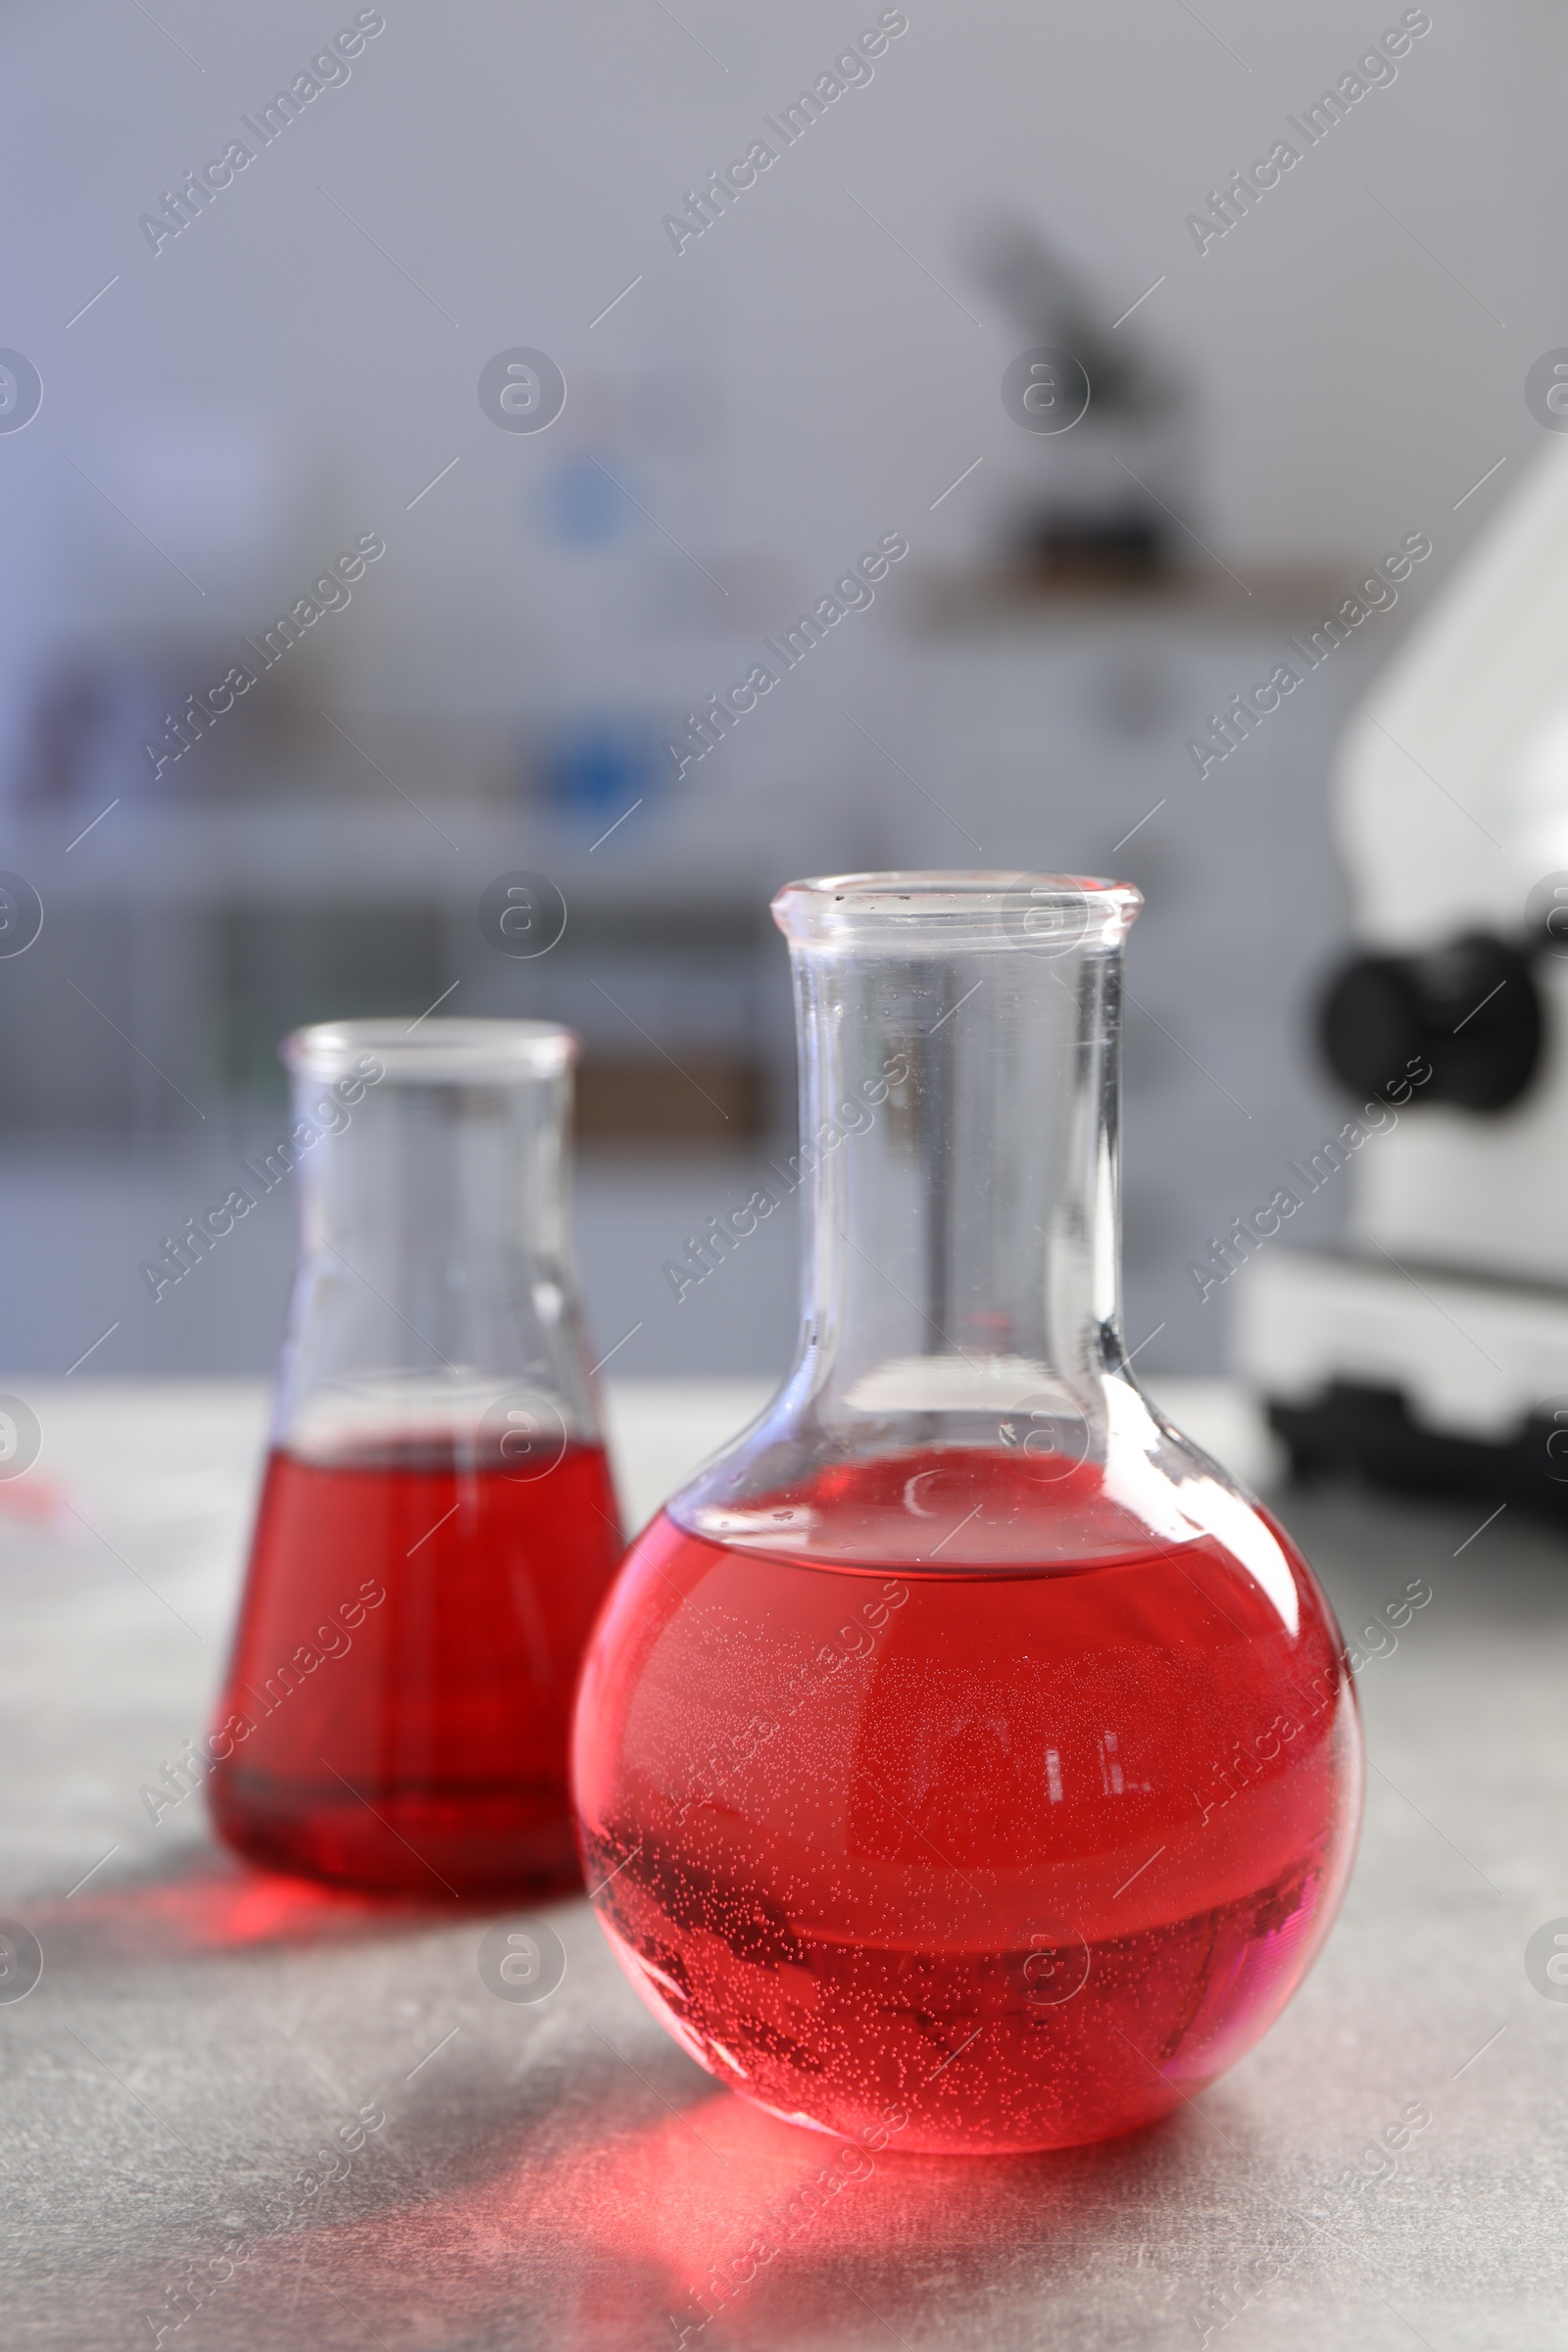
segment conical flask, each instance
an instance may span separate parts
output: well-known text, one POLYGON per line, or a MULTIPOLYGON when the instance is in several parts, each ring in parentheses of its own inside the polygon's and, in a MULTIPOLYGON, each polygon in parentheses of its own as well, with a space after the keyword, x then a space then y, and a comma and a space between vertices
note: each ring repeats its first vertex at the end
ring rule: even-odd
POLYGON ((1093 878, 922 873, 843 876, 792 884, 773 903, 792 954, 801 1040, 801 1147, 772 1189, 801 1188, 806 1208, 802 1332, 795 1366, 764 1415, 669 1503, 636 1543, 588 1648, 573 1747, 580 1834, 600 1920, 632 1984, 680 2043, 722 2082, 787 2120, 911 2150, 991 2152, 1071 2145, 1137 2127, 1191 2096, 1256 2040, 1298 1984, 1330 1926, 1351 1862, 1362 1787, 1358 1714, 1338 1630, 1317 1582, 1279 1525, 1143 1397, 1125 1358, 1119 1316, 1118 1121, 1122 950, 1140 894, 1093 878))
POLYGON ((584 1642, 621 1552, 620 1530, 595 1409, 566 1230, 567 1113, 575 1039, 554 1024, 449 1019, 415 1025, 354 1022, 306 1028, 282 1047, 294 1083, 294 1125, 277 1157, 299 1187, 300 1253, 276 1392, 272 1438, 231 1663, 211 1740, 210 1805, 223 1838, 259 1862, 358 1886, 428 1896, 560 1888, 576 1882, 566 1774, 570 1699, 584 1642))

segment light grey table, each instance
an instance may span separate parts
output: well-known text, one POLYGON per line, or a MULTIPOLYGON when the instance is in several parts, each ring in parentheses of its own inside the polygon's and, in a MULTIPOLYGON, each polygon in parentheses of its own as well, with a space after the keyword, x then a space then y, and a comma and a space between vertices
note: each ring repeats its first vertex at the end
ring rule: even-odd
MULTIPOLYGON (((44 1454, 26 1478, 0 1487, 0 1910, 37 1936, 45 1973, 29 1996, 0 2008, 0 2344, 111 2347, 589 2348, 778 2352, 823 2347, 1131 2348, 1223 2342, 1227 2352, 1345 2346, 1532 2352, 1568 2344, 1568 2006, 1534 1989, 1523 1959, 1532 1933, 1568 1910, 1568 1544, 1509 1511, 1477 1534, 1482 1507, 1396 1505, 1340 1492, 1282 1499, 1350 1631, 1418 1576, 1435 1597, 1360 1676, 1372 1765, 1362 1854, 1341 1922, 1311 1980, 1263 2044, 1200 2099, 1147 2133, 1072 2154, 968 2161, 882 2154, 792 2237, 773 2219, 832 2146, 747 2110, 689 2063, 637 2003, 580 1901, 548 1912, 569 1955, 562 1988, 538 2007, 495 1999, 475 1968, 488 1916, 368 1903, 248 1873, 212 1845, 197 1793, 151 1824, 136 1792, 203 1723, 232 1608, 262 1426, 258 1390, 219 1384, 20 1387, 43 1423, 44 1454), (758 2238, 772 2252, 701 2329, 694 2294, 758 2238), (1369 2151, 1411 2105, 1432 2117, 1393 2159, 1369 2151), (349 2159, 312 2192, 329 2137, 349 2159)), ((643 1509, 756 1400, 739 1387, 625 1391, 612 1399, 625 1488, 643 1509)), ((1257 1437, 1233 1399, 1170 1387, 1166 1401, 1223 1451, 1257 1454, 1257 1437)))

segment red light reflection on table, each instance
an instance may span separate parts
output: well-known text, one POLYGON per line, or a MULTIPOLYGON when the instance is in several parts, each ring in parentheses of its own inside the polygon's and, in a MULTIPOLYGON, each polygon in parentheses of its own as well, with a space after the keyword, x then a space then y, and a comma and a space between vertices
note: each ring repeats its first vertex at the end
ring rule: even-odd
POLYGON ((184 1876, 109 1886, 27 1906, 27 1919, 41 1937, 48 1929, 108 1943, 128 1958, 190 1957, 273 1944, 312 1944, 422 1924, 437 1917, 449 1925, 454 1904, 442 1910, 327 1888, 305 1880, 270 1873, 210 1852, 194 1855, 184 1876))

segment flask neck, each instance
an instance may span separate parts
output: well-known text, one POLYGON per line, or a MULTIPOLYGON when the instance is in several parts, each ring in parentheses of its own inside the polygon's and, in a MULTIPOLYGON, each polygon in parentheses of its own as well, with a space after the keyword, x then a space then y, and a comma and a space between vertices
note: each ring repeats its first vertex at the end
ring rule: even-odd
POLYGON ((569 1077, 564 1072, 495 1083, 433 1083, 387 1072, 339 1127, 320 1131, 320 1089, 308 1074, 295 1073, 294 1094, 295 1175, 300 1189, 300 1260, 349 1263, 399 1308, 416 1308, 416 1327, 394 1346, 410 1359, 466 1350, 468 1326, 490 1281, 509 1285, 522 1268, 561 1265, 566 1250, 565 1179, 569 1077))
POLYGON ((951 1416, 990 1419, 1028 1394, 1085 1414, 1101 1376, 1120 1365, 1118 1157, 1121 953, 1119 933, 1065 946, 987 939, 908 952, 871 943, 793 942, 801 1065, 801 1142, 796 1164, 807 1184, 802 1348, 791 1388, 810 1393, 817 1420, 941 1415, 951 1437, 951 1416))
MULTIPOLYGON (((299 1211, 299 1256, 276 1402, 276 1442, 315 1456, 375 1445, 466 1442, 505 1397, 535 1399, 525 1410, 563 1442, 589 1437, 596 1426, 566 1231, 570 1038, 536 1024, 442 1023, 417 1049, 371 1036, 379 1074, 333 1117, 321 1061, 337 1054, 337 1033, 307 1032, 291 1055, 295 1084, 293 1144, 299 1211)), ((344 1025, 349 1045, 359 1042, 359 1025, 344 1025)))

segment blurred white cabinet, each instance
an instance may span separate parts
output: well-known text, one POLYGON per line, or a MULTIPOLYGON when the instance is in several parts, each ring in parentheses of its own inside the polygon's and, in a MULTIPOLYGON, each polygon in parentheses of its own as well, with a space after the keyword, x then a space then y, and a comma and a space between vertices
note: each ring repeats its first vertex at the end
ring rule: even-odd
MULTIPOLYGON (((261 1250, 233 1258, 234 1297, 219 1309, 219 1274, 179 1316, 212 1315, 207 1336, 181 1344, 169 1311, 138 1321, 134 1264, 281 1112, 275 1036, 294 1021, 335 1013, 446 1010, 566 1018, 603 1060, 646 1054, 651 1069, 748 1055, 766 1123, 779 1135, 793 1119, 793 1034, 783 956, 766 902, 790 875, 894 864, 1112 872, 1143 887, 1148 906, 1129 945, 1126 1112, 1127 1327, 1143 1369, 1211 1370, 1223 1361, 1223 1296, 1201 1304, 1182 1269, 1228 1218, 1262 1201, 1336 1112, 1306 1033, 1317 980, 1343 940, 1346 905, 1327 838, 1323 790, 1337 730, 1389 635, 1343 646, 1202 778, 1186 745, 1236 693, 1250 693, 1326 605, 1318 600, 1077 599, 992 610, 887 646, 858 684, 856 733, 825 670, 819 696, 831 725, 812 754, 779 739, 780 770, 751 786, 703 776, 596 840, 594 830, 541 810, 444 795, 439 775, 399 767, 416 808, 385 789, 356 800, 293 776, 284 797, 124 804, 69 849, 88 814, 9 815, 0 834, 0 866, 26 875, 45 900, 45 931, 27 955, 0 962, 0 1219, 37 1244, 10 1271, 12 1363, 67 1362, 121 1314, 112 1368, 265 1365, 272 1344, 233 1337, 280 1283, 287 1246, 280 1218, 264 1284, 261 1250), (563 947, 533 964, 500 956, 481 937, 476 908, 486 883, 517 867, 551 875, 569 905, 563 947), (60 1269, 79 1264, 79 1293, 66 1313, 60 1269)), ((732 1177, 690 1151, 680 1166, 629 1146, 616 1163, 586 1167, 583 1200, 606 1322, 732 1177)), ((652 1315, 623 1368, 763 1369, 787 1345, 792 1278, 780 1220, 776 1254, 669 1333, 652 1315)), ((739 1121, 715 1130, 702 1150, 745 1155, 739 1121)))

